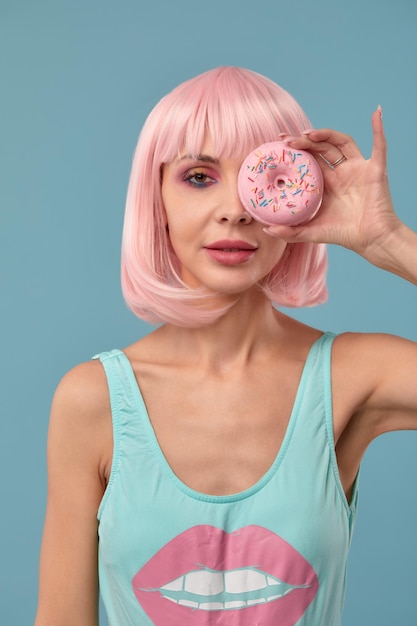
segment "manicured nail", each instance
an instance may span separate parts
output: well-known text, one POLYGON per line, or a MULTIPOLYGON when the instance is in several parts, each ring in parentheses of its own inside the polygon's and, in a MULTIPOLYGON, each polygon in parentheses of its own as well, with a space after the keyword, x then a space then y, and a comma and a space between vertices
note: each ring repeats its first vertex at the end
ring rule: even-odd
POLYGON ((284 143, 288 143, 288 141, 291 141, 292 137, 287 133, 280 133, 279 136, 280 141, 284 143))
POLYGON ((268 235, 274 237, 278 237, 278 235, 273 232, 268 229, 270 228, 263 228, 262 230, 268 235))
POLYGON ((285 135, 280 139, 286 143, 299 140, 301 138, 298 136, 289 135, 285 135))
POLYGON ((302 135, 308 135, 316 129, 314 129, 310 128, 312 129, 307 129, 303 131, 302 130, 302 135))
POLYGON ((377 110, 381 118, 382 118, 383 115, 382 106, 379 104, 377 108, 377 110))

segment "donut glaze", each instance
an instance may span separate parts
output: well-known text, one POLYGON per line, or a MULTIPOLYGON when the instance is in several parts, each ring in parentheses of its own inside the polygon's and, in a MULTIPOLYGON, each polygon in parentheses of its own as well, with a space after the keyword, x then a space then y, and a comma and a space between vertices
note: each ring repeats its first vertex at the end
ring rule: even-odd
POLYGON ((250 153, 241 166, 238 178, 238 191, 241 202, 249 214, 258 221, 267 225, 281 224, 286 225, 296 225, 310 220, 316 213, 321 206, 323 191, 323 176, 319 165, 312 155, 306 151, 292 149, 287 144, 280 142, 271 142, 263 144, 250 153))

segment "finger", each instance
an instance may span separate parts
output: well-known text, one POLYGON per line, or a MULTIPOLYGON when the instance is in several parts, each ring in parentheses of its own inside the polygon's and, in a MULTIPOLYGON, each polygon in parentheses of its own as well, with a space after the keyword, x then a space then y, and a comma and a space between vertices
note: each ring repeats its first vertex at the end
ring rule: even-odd
POLYGON ((335 147, 348 158, 355 158, 362 157, 362 154, 359 148, 353 139, 349 135, 327 128, 322 129, 316 129, 304 131, 303 135, 307 136, 312 142, 313 146, 319 144, 329 144, 335 147))
POLYGON ((289 144, 293 148, 306 150, 314 154, 315 156, 320 155, 324 156, 329 163, 333 163, 335 161, 343 154, 347 159, 359 158, 363 158, 362 153, 352 139, 351 144, 345 143, 346 144, 339 143, 337 145, 327 141, 319 141, 318 137, 316 138, 312 138, 308 137, 296 138, 292 138, 285 139, 285 142, 289 144))
MULTIPOLYGON (((333 164, 340 162, 340 158, 353 158, 347 156, 347 154, 338 147, 328 142, 322 141, 312 141, 308 136, 294 137, 287 137, 281 136, 286 144, 293 149, 301 149, 310 152, 318 161, 321 166, 322 164, 322 170, 326 172, 329 168, 333 170, 333 164)), ((361 154, 359 151, 359 155, 361 158, 361 154)))
POLYGON ((373 142, 373 146, 371 158, 383 169, 386 170, 387 151, 387 147, 382 118, 382 108, 379 106, 372 116, 373 142))
POLYGON ((303 233, 306 229, 302 226, 272 226, 263 228, 263 230, 267 235, 278 238, 288 243, 298 243, 303 240, 303 233))
POLYGON ((281 239, 287 243, 298 243, 302 242, 319 243, 323 243, 327 241, 326 235, 323 229, 310 222, 310 223, 297 226, 290 226, 276 225, 263 228, 263 231, 269 235, 281 239))

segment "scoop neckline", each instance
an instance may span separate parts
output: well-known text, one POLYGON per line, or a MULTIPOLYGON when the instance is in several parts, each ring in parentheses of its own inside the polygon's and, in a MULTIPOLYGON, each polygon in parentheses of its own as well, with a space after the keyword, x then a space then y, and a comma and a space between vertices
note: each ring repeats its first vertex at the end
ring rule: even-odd
POLYGON ((176 475, 167 460, 161 448, 147 410, 145 402, 141 392, 139 382, 136 378, 131 362, 122 349, 118 351, 126 361, 128 374, 132 391, 138 406, 138 414, 145 429, 147 440, 158 460, 162 469, 178 489, 193 499, 216 504, 225 504, 246 499, 257 493, 275 476, 283 461, 289 446, 296 423, 303 394, 307 382, 309 369, 320 344, 322 343, 329 333, 324 333, 311 344, 303 366, 290 415, 282 441, 273 462, 260 479, 247 489, 234 493, 222 495, 214 495, 201 492, 190 487, 176 475))

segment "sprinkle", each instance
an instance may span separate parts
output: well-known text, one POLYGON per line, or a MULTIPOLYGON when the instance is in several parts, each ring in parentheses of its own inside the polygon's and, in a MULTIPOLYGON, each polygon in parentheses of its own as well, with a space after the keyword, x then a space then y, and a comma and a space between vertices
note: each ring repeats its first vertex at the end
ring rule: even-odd
POLYGON ((254 179, 253 179, 249 177, 248 176, 248 180, 249 180, 254 183, 255 182, 254 179))

